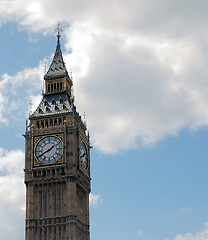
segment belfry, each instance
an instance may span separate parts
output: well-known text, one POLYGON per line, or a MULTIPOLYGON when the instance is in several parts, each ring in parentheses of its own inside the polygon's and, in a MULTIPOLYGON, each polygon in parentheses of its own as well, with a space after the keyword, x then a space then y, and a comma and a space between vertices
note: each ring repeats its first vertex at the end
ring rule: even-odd
POLYGON ((44 87, 42 99, 38 107, 29 117, 30 122, 25 133, 25 169, 26 201, 26 230, 25 234, 26 240, 89 240, 89 204, 90 182, 90 149, 89 134, 86 133, 87 130, 86 125, 77 111, 74 102, 72 91, 73 82, 66 69, 63 59, 60 42, 60 30, 58 26, 57 43, 54 57, 47 72, 44 77, 44 87))

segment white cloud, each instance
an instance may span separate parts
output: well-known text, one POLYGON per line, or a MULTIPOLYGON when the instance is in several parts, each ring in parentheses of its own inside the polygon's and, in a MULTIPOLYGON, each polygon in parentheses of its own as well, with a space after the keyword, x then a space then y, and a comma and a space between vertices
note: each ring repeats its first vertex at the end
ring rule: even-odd
MULTIPOLYGON (((149 146, 169 136, 176 136, 184 128, 198 129, 200 127, 208 124, 208 101, 207 38, 208 40, 207 29, 208 16, 206 11, 208 2, 202 0, 189 2, 188 9, 186 0, 167 1, 161 0, 157 1, 111 1, 54 0, 52 5, 50 0, 17 0, 13 1, 0 1, 0 25, 10 21, 17 21, 19 29, 30 32, 41 31, 45 34, 53 32, 58 20, 66 24, 63 34, 66 40, 65 46, 67 50, 64 54, 68 70, 73 69, 76 100, 78 110, 87 112, 87 118, 94 146, 99 150, 105 153, 112 153, 142 146, 149 146), (71 49, 73 54, 68 55, 71 49)), ((32 99, 34 109, 40 98, 44 65, 41 61, 37 68, 26 69, 12 76, 8 74, 2 75, 0 81, 0 123, 8 123, 8 118, 17 117, 23 110, 27 111, 26 102, 32 99)), ((21 151, 7 152, 1 149, 0 156, 0 172, 7 171, 0 178, 0 209, 3 215, 4 223, 0 220, 0 229, 6 229, 13 233, 6 225, 9 221, 14 221, 22 214, 23 202, 21 192, 24 186, 20 184, 21 172, 16 171, 21 163, 21 151), (8 192, 11 193, 6 203, 8 192), (5 181, 8 185, 6 189, 5 181)), ((196 234, 178 235, 175 240, 202 240, 207 239, 207 223, 204 230, 196 234)), ((90 194, 90 206, 96 206, 102 202, 101 196, 90 194)), ((187 212, 192 209, 179 209, 180 212, 187 212)), ((1 235, 2 239, 8 239, 7 235, 1 235)), ((6 234, 6 230, 0 233, 6 234)), ((10 236, 10 240, 14 237, 10 236)))
MULTIPOLYGON (((30 32, 39 31, 46 33, 54 28, 58 21, 64 22, 64 29, 63 34, 66 40, 64 56, 69 73, 73 69, 76 102, 81 113, 86 112, 93 146, 104 153, 116 153, 122 150, 126 150, 143 146, 149 146, 169 136, 176 136, 184 128, 196 129, 208 124, 208 99, 207 95, 208 89, 207 79, 208 73, 206 63, 208 58, 204 42, 207 38, 206 27, 208 19, 204 1, 198 1, 197 5, 191 1, 187 10, 186 1, 182 0, 180 3, 161 0, 156 4, 152 1, 93 1, 87 2, 80 0, 76 1, 54 0, 52 5, 49 0, 35 1, 18 0, 4 3, 0 6, 0 20, 2 24, 10 20, 17 21, 20 28, 30 32), (111 13, 106 18, 106 12, 111 13), (72 55, 68 54, 72 49, 72 55)), ((17 93, 19 87, 26 80, 36 89, 28 88, 30 97, 37 96, 37 86, 41 92, 42 85, 41 80, 41 64, 36 69, 26 69, 12 77, 7 75, 2 77, 2 81, 17 79, 13 85, 13 94, 17 93), (35 75, 38 80, 33 81, 35 75)), ((8 104, 0 105, 0 122, 6 122, 4 112, 8 104)), ((0 102, 7 101, 9 96, 2 90, 0 94, 0 102)), ((10 103, 12 110, 21 104, 21 98, 10 103)))
POLYGON ((41 98, 39 96, 42 89, 44 61, 40 61, 39 66, 34 68, 27 68, 19 72, 12 76, 6 73, 0 76, 0 123, 8 124, 11 118, 17 118, 22 116, 22 112, 25 112, 25 116, 27 117, 29 112, 29 104, 30 100, 34 100, 34 106, 38 105, 36 100, 41 98), (36 95, 38 91, 39 95, 33 96, 36 92, 36 95))
MULTIPOLYGON (((179 63, 175 60, 169 65, 163 54, 160 60, 155 52, 158 45, 153 44, 144 48, 146 43, 138 44, 131 43, 128 47, 123 47, 127 41, 121 36, 109 36, 109 34, 94 35, 93 51, 91 54, 90 66, 87 74, 79 78, 75 83, 75 93, 79 107, 88 113, 88 123, 92 133, 93 144, 104 153, 115 153, 120 150, 150 145, 168 136, 176 136, 181 129, 185 127, 192 127, 195 123, 197 126, 200 118, 207 125, 207 106, 208 100, 204 95, 202 101, 202 95, 207 86, 207 82, 205 77, 201 78, 203 88, 200 87, 199 82, 195 81, 194 76, 190 77, 190 71, 198 71, 192 66, 197 63, 194 56, 200 55, 191 44, 186 43, 187 47, 189 53, 187 59, 179 63), (186 65, 183 70, 181 70, 181 65, 186 65), (199 109, 203 107, 203 111, 199 111, 199 109), (195 60, 190 61, 191 58, 195 60)), ((183 50, 180 40, 168 54, 168 59, 172 51, 176 48, 183 50)), ((167 54, 166 47, 163 52, 167 54)))
POLYGON ((0 197, 1 195, 0 202, 0 213, 1 211, 0 226, 1 238, 5 240, 23 239, 24 233, 24 224, 25 212, 22 210, 25 204, 25 188, 23 180, 24 152, 20 151, 22 150, 7 151, 1 148, 0 149, 0 197))
POLYGON ((101 204, 103 201, 100 196, 101 195, 90 194, 89 197, 89 203, 91 207, 96 207, 99 205, 97 204, 101 204))
POLYGON ((180 234, 175 237, 175 240, 207 240, 208 238, 208 223, 205 223, 204 225, 204 229, 196 233, 197 234, 188 233, 184 235, 182 235, 180 234))

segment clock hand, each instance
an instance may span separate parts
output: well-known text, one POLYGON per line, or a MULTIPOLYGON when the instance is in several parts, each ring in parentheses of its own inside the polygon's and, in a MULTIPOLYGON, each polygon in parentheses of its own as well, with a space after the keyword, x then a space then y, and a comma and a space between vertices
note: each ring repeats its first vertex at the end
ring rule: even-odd
POLYGON ((50 151, 54 148, 54 145, 48 149, 40 155, 39 154, 38 158, 45 154, 46 153, 50 151))
POLYGON ((84 153, 84 154, 79 157, 81 158, 87 153, 84 153))

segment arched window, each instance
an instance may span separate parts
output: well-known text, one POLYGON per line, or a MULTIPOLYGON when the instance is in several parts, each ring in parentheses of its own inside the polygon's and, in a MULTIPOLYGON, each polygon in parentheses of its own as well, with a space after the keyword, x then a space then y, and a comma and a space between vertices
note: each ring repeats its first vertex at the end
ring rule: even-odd
POLYGON ((61 170, 60 176, 61 175, 65 175, 65 171, 63 167, 61 170))
POLYGON ((48 120, 45 120, 45 127, 48 127, 48 120))
POLYGON ((51 128, 53 125, 53 121, 54 120, 50 119, 50 124, 51 128))

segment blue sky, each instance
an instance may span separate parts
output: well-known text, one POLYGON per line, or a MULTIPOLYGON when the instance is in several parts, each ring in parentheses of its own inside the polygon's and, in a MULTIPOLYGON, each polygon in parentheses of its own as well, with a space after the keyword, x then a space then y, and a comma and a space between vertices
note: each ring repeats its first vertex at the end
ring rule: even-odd
POLYGON ((176 138, 169 138, 151 149, 146 149, 131 151, 111 157, 99 157, 92 155, 97 161, 92 164, 93 168, 93 191, 98 192, 101 188, 103 201, 102 205, 92 210, 91 216, 92 220, 97 219, 92 227, 96 239, 113 239, 174 239, 177 234, 184 234, 188 232, 194 233, 200 230, 207 219, 208 208, 207 205, 207 199, 208 195, 206 190, 207 170, 207 149, 206 145, 207 137, 207 130, 191 133, 184 131, 176 138), (95 231, 107 225, 108 226, 107 237, 105 230, 95 231), (142 231, 142 237, 137 236, 137 229, 142 231))
POLYGON ((33 102, 32 111, 40 101, 45 66, 49 66, 56 47, 56 35, 55 30, 60 20, 62 27, 62 51, 68 72, 73 72, 75 102, 81 115, 86 112, 93 148, 91 154, 92 190, 90 202, 91 239, 108 240, 208 240, 208 193, 207 189, 208 149, 208 77, 207 65, 208 61, 207 14, 205 10, 208 4, 204 1, 190 2, 187 9, 187 1, 159 1, 156 5, 154 1, 101 1, 53 1, 53 5, 49 0, 35 1, 15 0, 13 1, 0 1, 0 40, 1 48, 0 67, 0 200, 0 231, 2 240, 22 240, 24 235, 25 191, 23 174, 24 160, 24 140, 25 122, 29 112, 29 101, 33 102))

